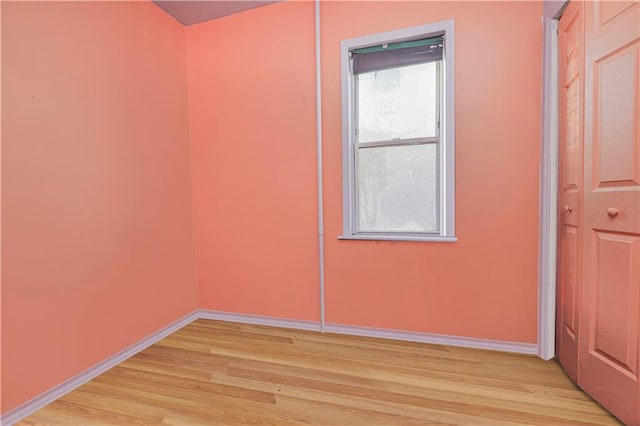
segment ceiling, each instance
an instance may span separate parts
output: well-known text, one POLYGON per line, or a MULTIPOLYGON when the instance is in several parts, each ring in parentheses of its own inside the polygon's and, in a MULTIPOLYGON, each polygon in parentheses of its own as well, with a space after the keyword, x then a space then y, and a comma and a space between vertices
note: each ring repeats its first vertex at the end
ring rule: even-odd
POLYGON ((184 25, 190 25, 206 21, 237 13, 254 8, 276 3, 281 0, 205 0, 198 1, 190 0, 153 0, 153 2, 184 25))

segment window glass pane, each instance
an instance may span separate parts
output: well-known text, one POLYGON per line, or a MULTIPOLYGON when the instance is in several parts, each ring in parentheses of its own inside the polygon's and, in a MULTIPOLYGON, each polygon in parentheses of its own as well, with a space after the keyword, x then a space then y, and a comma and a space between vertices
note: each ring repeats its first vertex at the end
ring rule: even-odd
POLYGON ((393 146, 364 148, 358 150, 358 216, 359 232, 390 232, 394 231, 417 232, 437 232, 437 144, 425 144, 423 145, 393 146))
POLYGON ((436 137, 436 62, 415 65, 362 74, 357 77, 359 103, 358 108, 358 142, 366 142, 388 140, 399 138, 436 137))

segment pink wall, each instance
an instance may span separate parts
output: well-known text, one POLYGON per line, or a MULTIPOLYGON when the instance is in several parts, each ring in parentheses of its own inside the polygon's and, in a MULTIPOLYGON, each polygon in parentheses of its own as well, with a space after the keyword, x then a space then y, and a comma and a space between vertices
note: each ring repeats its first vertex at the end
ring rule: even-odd
POLYGON ((326 218, 326 317, 328 322, 521 342, 535 342, 537 333, 537 244, 541 74, 542 2, 340 2, 322 3, 322 66, 326 218), (436 243, 336 241, 342 229, 341 180, 341 138, 339 40, 446 19, 455 19, 456 197, 456 219, 457 243, 436 243))
MULTIPOLYGON (((322 2, 322 65, 326 242, 326 314, 327 322, 523 342, 536 341, 537 276, 538 157, 540 128, 541 26, 542 2, 346 2, 322 2), (337 241, 342 231, 341 180, 341 126, 339 40, 451 18, 455 19, 456 43, 457 243, 337 241)), ((244 313, 318 320, 316 241, 313 4, 293 2, 266 7, 187 29, 198 273, 202 307, 244 313)))
POLYGON ((151 3, 61 2, 2 2, 2 228, 2 413, 7 411, 165 326, 197 307, 193 249, 184 28, 151 3))
POLYGON ((196 248, 201 308, 311 320, 319 320, 317 248, 317 224, 315 178, 315 122, 314 7, 312 1, 271 5, 187 28, 187 34, 196 248))

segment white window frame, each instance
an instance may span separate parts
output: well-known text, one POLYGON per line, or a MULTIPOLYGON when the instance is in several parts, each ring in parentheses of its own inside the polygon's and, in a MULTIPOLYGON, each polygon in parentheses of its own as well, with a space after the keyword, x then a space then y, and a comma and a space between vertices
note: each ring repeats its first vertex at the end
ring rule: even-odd
POLYGON ((343 234, 338 239, 349 240, 437 241, 444 242, 457 242, 455 231, 455 173, 454 76, 454 20, 438 22, 350 39, 341 41, 342 125, 343 184, 343 234), (357 102, 354 77, 351 67, 350 52, 355 49, 390 43, 421 39, 438 36, 444 36, 444 46, 440 77, 440 120, 438 156, 439 174, 438 178, 439 220, 439 231, 434 233, 384 232, 359 232, 356 221, 357 203, 357 190, 355 157, 357 154, 356 119, 357 102))

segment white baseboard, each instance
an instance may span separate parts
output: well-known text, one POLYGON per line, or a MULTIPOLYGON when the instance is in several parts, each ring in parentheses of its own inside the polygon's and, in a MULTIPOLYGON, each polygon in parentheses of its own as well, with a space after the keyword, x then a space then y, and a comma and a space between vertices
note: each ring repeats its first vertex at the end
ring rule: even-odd
POLYGON ((228 312, 201 309, 198 310, 199 318, 205 319, 225 321, 256 325, 260 325, 303 330, 320 332, 320 323, 316 321, 312 321, 289 319, 274 317, 262 316, 246 314, 240 314, 228 312))
POLYGON ((0 417, 0 425, 9 426, 27 417, 43 407, 96 377, 106 371, 164 338, 178 330, 198 318, 198 311, 194 311, 130 346, 98 363, 86 370, 57 385, 32 399, 9 411, 0 417))
MULTIPOLYGON (((483 339, 405 331, 335 324, 327 323, 325 327, 325 332, 379 338, 434 344, 517 353, 530 354, 537 354, 537 344, 483 339)), ((199 318, 235 322, 257 325, 261 325, 315 331, 320 331, 320 322, 297 320, 253 315, 249 315, 201 309, 199 318)))
POLYGON ((325 324, 325 332, 397 340, 416 342, 423 343, 479 349, 500 351, 514 353, 531 354, 535 355, 537 352, 537 344, 493 340, 445 335, 403 331, 357 326, 351 326, 336 324, 325 324))
MULTIPOLYGON (((27 417, 46 405, 61 397, 132 356, 164 338, 197 319, 205 319, 225 321, 256 325, 260 325, 320 332, 320 322, 290 319, 198 309, 99 363, 2 415, 0 419, 0 425, 9 426, 27 417)), ((426 343, 527 354, 537 354, 537 344, 501 341, 444 335, 354 326, 335 324, 325 324, 325 332, 426 343)))

